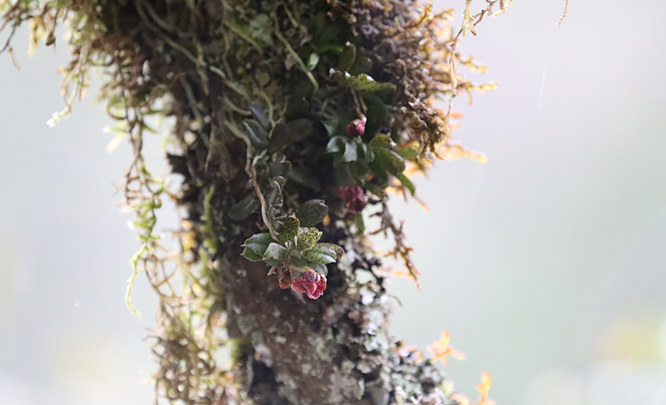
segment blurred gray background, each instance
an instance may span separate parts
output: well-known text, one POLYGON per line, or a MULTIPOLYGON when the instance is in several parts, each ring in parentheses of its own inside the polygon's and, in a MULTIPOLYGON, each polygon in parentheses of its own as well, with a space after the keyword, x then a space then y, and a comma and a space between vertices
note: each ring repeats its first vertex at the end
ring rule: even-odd
MULTIPOLYGON (((393 332, 406 343, 423 349, 447 330, 455 347, 467 355, 467 361, 451 360, 446 370, 458 388, 475 399, 474 385, 484 370, 493 376, 492 398, 500 405, 665 405, 666 401, 666 118, 666 57, 666 1, 573 0, 562 28, 556 28, 565 0, 544 2, 517 1, 504 16, 488 19, 478 27, 479 37, 467 36, 459 48, 490 68, 488 74, 475 80, 499 82, 498 91, 475 95, 471 109, 461 96, 455 108, 465 114, 455 138, 490 158, 485 165, 466 161, 439 163, 428 179, 417 178, 418 193, 429 205, 430 213, 396 199, 393 207, 405 224, 422 276, 420 292, 410 280, 391 279, 392 293, 400 297, 393 319, 393 332)), ((128 147, 123 143, 113 155, 104 151, 112 136, 101 129, 111 123, 100 106, 92 106, 95 90, 75 107, 73 116, 50 129, 45 122, 64 106, 59 93, 57 68, 68 61, 64 41, 56 52, 41 48, 33 58, 27 57, 27 31, 17 36, 14 49, 24 72, 17 72, 6 54, 0 60, 0 405, 64 404, 148 404, 153 397, 149 374, 154 368, 144 337, 156 303, 142 276, 138 280, 132 300, 145 317, 139 321, 125 308, 123 293, 130 271, 128 262, 138 245, 126 224, 130 217, 115 204, 122 199, 112 186, 119 183, 130 160, 128 147)), ((164 173, 158 137, 151 146, 154 172, 164 173)), ((160 213, 163 226, 174 228, 175 216, 166 209, 160 213)), ((439 3, 460 8, 464 1, 439 3)))

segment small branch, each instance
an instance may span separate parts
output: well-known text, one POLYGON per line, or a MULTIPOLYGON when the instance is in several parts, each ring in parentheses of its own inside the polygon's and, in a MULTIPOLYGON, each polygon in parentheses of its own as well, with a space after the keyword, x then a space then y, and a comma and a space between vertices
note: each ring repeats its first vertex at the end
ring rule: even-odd
POLYGON ((562 15, 557 25, 559 27, 560 27, 567 14, 569 5, 569 0, 565 0, 565 7, 562 15))
POLYGON ((275 18, 275 34, 278 38, 284 45, 289 53, 294 57, 302 71, 303 71, 313 85, 314 87, 313 91, 315 91, 319 88, 318 84, 316 80, 296 51, 293 48, 286 38, 280 33, 278 22, 275 18))
POLYGON ((250 178, 251 183, 260 202, 261 208, 262 219, 269 231, 269 232, 274 239, 278 239, 277 237, 278 233, 273 226, 268 217, 268 205, 262 193, 257 179, 257 175, 255 167, 257 161, 265 156, 265 151, 258 155, 252 158, 253 152, 253 147, 248 137, 234 125, 229 122, 225 122, 226 125, 236 137, 243 140, 246 144, 247 151, 246 164, 246 172, 250 178))
POLYGON ((248 175, 250 176, 251 183, 254 189, 256 194, 260 201, 261 205, 261 212, 263 221, 267 227, 273 239, 278 239, 278 235, 271 222, 268 217, 268 205, 262 193, 257 180, 257 176, 254 161, 249 167, 248 175))
POLYGON ((420 273, 416 268, 411 259, 411 254, 412 248, 406 245, 405 240, 405 236, 403 232, 403 222, 399 226, 395 223, 386 203, 387 202, 382 202, 382 210, 373 215, 379 217, 381 222, 380 228, 370 233, 372 235, 380 233, 383 233, 386 238, 388 230, 390 230, 393 236, 395 244, 393 249, 385 255, 387 256, 400 257, 407 269, 410 276, 414 281, 419 289, 420 287, 418 280, 420 273))

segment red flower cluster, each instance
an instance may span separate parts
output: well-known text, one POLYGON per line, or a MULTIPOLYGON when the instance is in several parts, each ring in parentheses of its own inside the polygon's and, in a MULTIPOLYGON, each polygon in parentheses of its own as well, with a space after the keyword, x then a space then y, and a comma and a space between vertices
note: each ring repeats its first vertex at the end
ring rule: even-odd
POLYGON ((327 281, 325 276, 319 274, 312 271, 306 271, 297 279, 291 284, 291 289, 296 292, 301 293, 306 293, 307 296, 312 299, 318 299, 326 288, 327 281))
POLYGON ((346 128, 346 133, 350 136, 361 136, 363 135, 365 131, 366 119, 364 118, 362 119, 355 119, 348 124, 346 128))
POLYGON ((337 188, 336 193, 338 197, 346 201, 345 205, 348 210, 352 212, 358 212, 362 210, 368 203, 368 199, 361 187, 357 185, 351 186, 341 186, 337 188))

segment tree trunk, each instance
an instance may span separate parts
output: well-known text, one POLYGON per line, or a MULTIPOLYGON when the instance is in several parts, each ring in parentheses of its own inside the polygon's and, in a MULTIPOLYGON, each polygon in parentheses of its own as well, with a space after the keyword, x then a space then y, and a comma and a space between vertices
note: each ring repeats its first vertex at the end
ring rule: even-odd
POLYGON ((158 0, 74 0, 39 8, 27 1, 1 8, 4 20, 16 25, 30 19, 37 39, 53 44, 55 25, 64 18, 72 29, 73 62, 65 71, 70 96, 85 88, 87 68, 102 65, 107 75, 103 92, 110 114, 124 124, 135 151, 125 190, 129 206, 135 210, 142 248, 134 259, 135 270, 144 269, 161 302, 153 348, 160 367, 156 377, 157 394, 176 404, 230 404, 252 402, 259 404, 454 404, 440 373, 430 361, 391 338, 387 331, 387 297, 379 270, 381 261, 370 247, 362 216, 375 215, 381 220, 378 232, 394 235, 394 257, 401 259, 409 275, 417 278, 402 231, 387 211, 388 188, 410 195, 415 191, 407 173, 426 170, 435 156, 476 156, 448 142, 450 112, 433 107, 435 97, 451 100, 457 92, 475 88, 454 70, 460 58, 455 49, 457 35, 448 24, 448 12, 436 14, 418 1, 333 0, 304 2, 292 0, 158 0), (164 183, 150 174, 142 157, 143 138, 150 130, 152 116, 171 118, 168 160, 182 182, 175 190, 165 191, 164 183), (156 213, 166 193, 174 197, 185 214, 177 259, 162 252, 155 229, 156 213), (231 368, 224 368, 217 354, 225 343, 233 352, 231 368), (267 241, 257 248, 252 237, 267 241), (309 203, 315 215, 304 209, 309 203))

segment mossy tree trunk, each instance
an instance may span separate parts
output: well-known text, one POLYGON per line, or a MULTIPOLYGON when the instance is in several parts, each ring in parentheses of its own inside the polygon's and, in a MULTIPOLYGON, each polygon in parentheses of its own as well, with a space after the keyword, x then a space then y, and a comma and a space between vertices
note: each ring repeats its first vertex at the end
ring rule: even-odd
MULTIPOLYGON (((157 393, 174 403, 201 404, 383 404, 396 403, 457 404, 445 387, 441 373, 417 352, 405 349, 387 334, 387 299, 379 259, 369 244, 363 218, 374 214, 381 221, 378 231, 395 237, 394 255, 412 277, 417 278, 400 226, 394 222, 386 205, 389 188, 408 195, 415 192, 409 173, 428 170, 434 157, 479 157, 448 141, 450 112, 433 107, 436 97, 451 100, 459 91, 478 89, 454 70, 461 60, 455 48, 458 34, 449 24, 450 11, 437 13, 417 1, 326 0, 305 2, 293 0, 64 0, 44 4, 28 1, 0 5, 0 11, 12 34, 15 27, 29 20, 35 40, 53 44, 56 23, 64 20, 70 27, 74 61, 65 69, 68 101, 86 86, 88 68, 101 65, 107 75, 102 95, 121 130, 128 134, 135 153, 125 188, 128 205, 136 212, 142 247, 133 260, 135 272, 144 270, 160 301, 153 349, 160 367, 155 377, 157 393), (170 118, 168 162, 182 182, 170 190, 149 172, 142 155, 143 139, 150 132, 153 116, 170 118), (176 199, 184 214, 178 255, 162 251, 156 229, 157 213, 166 195, 176 199), (233 349, 231 367, 224 367, 217 354, 224 344, 233 349)), ((465 26, 471 29, 496 2, 491 0, 489 8, 476 15, 466 14, 465 26)))

